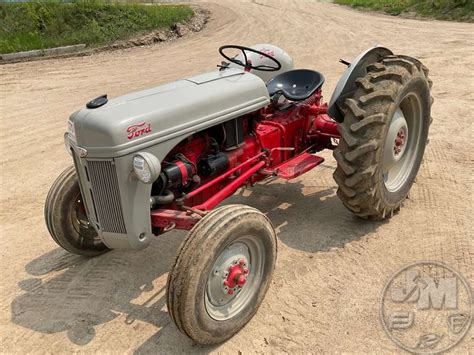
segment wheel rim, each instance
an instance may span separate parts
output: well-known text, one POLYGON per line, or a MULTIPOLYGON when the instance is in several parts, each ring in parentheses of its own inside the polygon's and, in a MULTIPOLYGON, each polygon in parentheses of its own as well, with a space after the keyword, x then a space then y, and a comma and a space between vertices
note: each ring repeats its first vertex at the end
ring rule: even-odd
POLYGON ((421 135, 421 106, 419 98, 414 94, 409 94, 403 99, 393 115, 384 144, 382 171, 385 186, 389 192, 395 192, 399 190, 403 187, 410 176, 414 166, 418 154, 421 135))
POLYGON ((76 197, 72 200, 72 204, 70 212, 70 217, 71 223, 74 229, 78 235, 70 237, 74 238, 79 245, 96 246, 102 245, 102 242, 99 237, 97 233, 90 223, 87 216, 81 193, 78 193, 76 197))
POLYGON ((264 247, 261 241, 255 236, 245 236, 234 241, 223 250, 218 256, 208 277, 205 298, 205 304, 206 310, 211 318, 220 321, 229 319, 240 313, 252 300, 254 296, 258 291, 262 282, 264 269, 265 258, 264 247))

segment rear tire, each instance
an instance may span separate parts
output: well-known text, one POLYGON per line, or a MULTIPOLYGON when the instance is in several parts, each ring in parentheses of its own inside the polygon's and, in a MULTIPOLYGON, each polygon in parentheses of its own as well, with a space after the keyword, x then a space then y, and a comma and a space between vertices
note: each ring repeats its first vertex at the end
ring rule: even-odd
POLYGON ((94 228, 90 225, 86 215, 78 182, 74 166, 70 166, 54 182, 46 198, 44 212, 46 224, 49 232, 53 240, 62 248, 71 253, 89 257, 100 255, 110 250, 99 238, 97 233, 94 228))
POLYGON ((216 209, 199 221, 190 232, 182 244, 168 277, 167 288, 167 307, 171 317, 180 331, 199 344, 214 344, 222 342, 231 337, 237 332, 253 317, 261 303, 269 287, 276 261, 277 243, 275 232, 268 218, 256 209, 241 205, 230 205, 216 209))
POLYGON ((364 218, 382 219, 391 216, 400 209, 402 203, 407 196, 419 169, 427 142, 428 132, 431 121, 431 108, 432 100, 430 93, 432 83, 428 76, 428 69, 419 61, 411 57, 391 55, 367 67, 367 75, 356 80, 357 88, 351 97, 346 99, 342 108, 345 114, 344 121, 338 126, 341 137, 339 144, 333 153, 338 165, 333 177, 339 187, 337 193, 344 205, 357 216, 364 218))

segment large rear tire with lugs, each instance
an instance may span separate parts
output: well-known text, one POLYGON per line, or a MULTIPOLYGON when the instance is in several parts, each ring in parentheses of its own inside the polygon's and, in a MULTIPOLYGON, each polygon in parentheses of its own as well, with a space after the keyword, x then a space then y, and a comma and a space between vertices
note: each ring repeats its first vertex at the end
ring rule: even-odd
POLYGON ((357 88, 350 97, 346 98, 343 106, 344 120, 339 125, 340 143, 333 153, 338 165, 333 177, 339 187, 337 193, 344 205, 354 214, 363 218, 383 219, 391 216, 400 209, 402 203, 406 198, 418 172, 427 142, 429 128, 431 121, 431 108, 432 100, 430 93, 432 83, 428 76, 428 69, 416 59, 405 56, 390 55, 368 66, 366 75, 356 80, 357 88))
POLYGON ((258 210, 244 205, 227 205, 214 210, 196 224, 183 242, 168 277, 167 286, 167 302, 168 312, 179 330, 197 343, 206 345, 220 343, 234 335, 253 317, 261 303, 270 285, 276 261, 277 241, 275 232, 268 218, 258 210))

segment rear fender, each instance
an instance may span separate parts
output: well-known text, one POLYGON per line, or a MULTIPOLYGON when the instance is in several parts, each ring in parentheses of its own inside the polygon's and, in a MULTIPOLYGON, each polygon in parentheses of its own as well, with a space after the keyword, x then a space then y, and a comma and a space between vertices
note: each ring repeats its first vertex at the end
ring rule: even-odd
POLYGON ((343 103, 344 99, 351 95, 356 88, 356 79, 365 76, 367 73, 367 66, 375 62, 380 61, 383 57, 394 54, 387 48, 379 46, 375 46, 363 52, 356 57, 347 68, 340 78, 336 86, 329 103, 328 114, 334 119, 339 122, 344 121, 344 115, 341 109, 341 104, 343 103))

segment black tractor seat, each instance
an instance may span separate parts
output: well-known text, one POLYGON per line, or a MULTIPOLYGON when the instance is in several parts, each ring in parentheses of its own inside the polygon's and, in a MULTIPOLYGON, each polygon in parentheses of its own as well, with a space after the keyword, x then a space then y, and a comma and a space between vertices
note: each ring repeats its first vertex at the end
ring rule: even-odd
POLYGON ((267 89, 270 96, 272 96, 277 93, 282 93, 286 99, 294 101, 301 101, 306 99, 322 86, 325 80, 323 75, 319 72, 307 69, 297 69, 282 73, 274 77, 267 84, 267 89))

